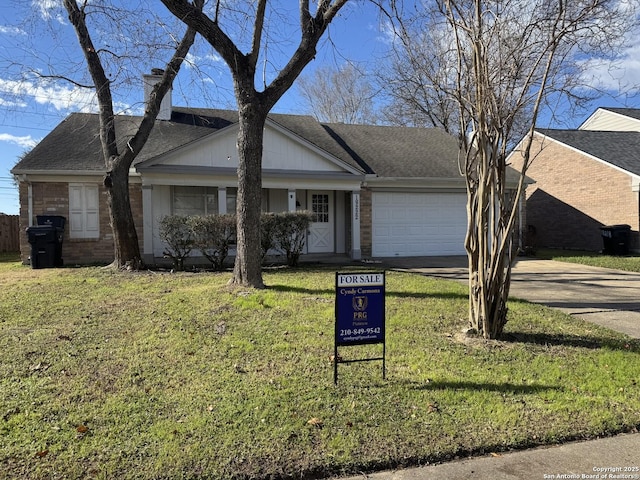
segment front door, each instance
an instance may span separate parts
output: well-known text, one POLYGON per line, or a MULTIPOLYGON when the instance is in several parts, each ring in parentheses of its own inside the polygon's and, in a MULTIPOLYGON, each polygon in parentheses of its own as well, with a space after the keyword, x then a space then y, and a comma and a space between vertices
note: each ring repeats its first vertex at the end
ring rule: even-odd
POLYGON ((313 220, 309 230, 308 243, 308 253, 332 253, 335 251, 334 242, 334 217, 333 192, 327 191, 308 191, 308 201, 309 209, 313 215, 313 220))

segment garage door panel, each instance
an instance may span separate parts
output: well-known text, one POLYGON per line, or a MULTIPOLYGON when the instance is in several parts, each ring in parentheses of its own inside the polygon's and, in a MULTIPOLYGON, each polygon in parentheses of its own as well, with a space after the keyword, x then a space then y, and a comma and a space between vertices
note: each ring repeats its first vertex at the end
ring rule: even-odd
POLYGON ((373 197, 372 254, 377 257, 392 256, 412 256, 465 255, 464 242, 466 231, 466 193, 420 193, 374 192, 373 197))

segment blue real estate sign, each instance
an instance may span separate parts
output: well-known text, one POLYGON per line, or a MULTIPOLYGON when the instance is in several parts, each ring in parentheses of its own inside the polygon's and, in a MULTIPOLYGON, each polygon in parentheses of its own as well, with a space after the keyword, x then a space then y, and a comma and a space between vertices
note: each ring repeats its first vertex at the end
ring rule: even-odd
POLYGON ((385 275, 383 271, 376 273, 336 273, 336 314, 335 337, 337 346, 365 344, 384 343, 385 335, 385 275))

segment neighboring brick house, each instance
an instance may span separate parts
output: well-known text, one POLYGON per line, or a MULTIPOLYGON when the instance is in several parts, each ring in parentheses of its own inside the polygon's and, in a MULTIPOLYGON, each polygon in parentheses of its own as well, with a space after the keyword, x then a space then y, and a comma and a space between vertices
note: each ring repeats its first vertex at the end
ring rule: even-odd
MULTIPOLYGON (((458 144, 455 138, 438 129, 320 123, 310 116, 274 114, 266 122, 263 161, 263 210, 272 212, 310 210, 316 215, 309 232, 304 254, 343 254, 352 258, 433 255, 465 255, 466 189, 458 168, 458 144)), ((225 213, 235 211, 237 184, 237 111, 172 107, 170 93, 165 99, 151 136, 132 167, 130 181, 132 206, 144 260, 149 266, 162 261, 164 246, 158 234, 158 222, 164 215, 225 213)), ((65 264, 107 262, 113 260, 113 244, 103 183, 105 172, 98 135, 98 115, 75 113, 66 118, 12 169, 20 183, 21 230, 33 224, 37 215, 61 215, 68 218, 62 250, 65 264)), ((122 149, 140 122, 140 117, 117 116, 116 126, 122 149)), ((21 251, 26 262, 31 248, 23 235, 21 251)), ((147 75, 144 84, 152 84, 160 77, 147 75)))
MULTIPOLYGON (((599 251, 603 250, 602 227, 625 224, 632 228, 628 240, 630 250, 638 250, 640 246, 638 231, 640 218, 640 109, 600 108, 576 130, 537 129, 534 146, 532 152, 533 160, 527 174, 535 183, 527 188, 526 213, 529 234, 526 242, 534 247, 545 247, 599 251)), ((515 167, 519 167, 517 151, 511 158, 515 167)))

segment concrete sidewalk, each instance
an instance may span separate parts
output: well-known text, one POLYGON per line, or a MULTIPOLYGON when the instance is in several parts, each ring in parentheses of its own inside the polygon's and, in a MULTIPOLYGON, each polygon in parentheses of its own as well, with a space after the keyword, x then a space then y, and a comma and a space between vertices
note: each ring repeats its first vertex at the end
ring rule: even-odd
POLYGON ((627 434, 591 441, 570 443, 558 446, 540 448, 515 452, 454 461, 437 465, 369 474, 362 474, 341 479, 346 480, 458 480, 476 479, 507 480, 568 479, 611 479, 615 478, 640 479, 640 434, 627 434))
MULTIPOLYGON (((583 442, 573 442, 562 445, 460 460, 437 465, 353 476, 341 480, 431 480, 494 479, 498 480, 559 479, 625 479, 640 480, 640 433, 636 433, 583 442)), ((640 339, 640 274, 552 261, 523 258, 516 263, 513 272, 510 296, 560 309, 571 315, 640 339)), ((410 271, 426 275, 462 281, 468 279, 466 257, 421 257, 419 258, 385 259, 381 264, 386 268, 410 271)))

